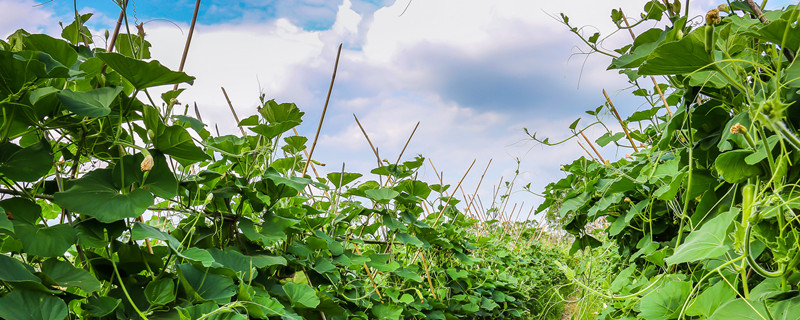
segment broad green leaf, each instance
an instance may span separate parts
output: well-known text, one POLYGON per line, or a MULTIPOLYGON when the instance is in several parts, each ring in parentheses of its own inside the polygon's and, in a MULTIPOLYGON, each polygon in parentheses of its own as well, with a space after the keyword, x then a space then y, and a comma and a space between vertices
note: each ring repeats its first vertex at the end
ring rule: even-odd
POLYGON ((68 68, 75 64, 78 58, 78 54, 71 44, 63 40, 57 39, 44 34, 31 34, 25 38, 25 46, 27 50, 31 50, 44 52, 55 60, 60 64, 68 68))
POLYGON ((0 318, 6 319, 23 320, 61 320, 66 318, 68 314, 67 306, 63 300, 51 295, 39 291, 15 290, 10 293, 0 298, 0 318))
POLYGON ((195 247, 191 247, 183 251, 177 252, 175 253, 180 257, 188 260, 200 262, 204 267, 211 267, 215 261, 211 254, 207 250, 195 247))
POLYGON ((194 163, 208 159, 208 155, 202 149, 195 145, 191 136, 185 128, 176 125, 164 128, 163 132, 157 134, 153 142, 154 147, 165 154, 169 155, 179 161, 182 165, 187 166, 194 163))
POLYGON ((715 161, 715 168, 725 181, 732 183, 739 183, 745 181, 749 178, 763 174, 762 170, 758 165, 748 165, 745 159, 752 154, 752 151, 746 150, 732 150, 724 153, 718 156, 715 161))
POLYGON ((0 206, 0 229, 5 230, 12 232, 14 231, 13 224, 8 218, 8 213, 6 212, 2 206, 0 206))
POLYGON ((737 299, 728 302, 716 310, 712 316, 707 319, 712 320, 729 320, 733 319, 740 320, 759 320, 768 319, 768 313, 762 302, 758 301, 745 300, 741 299, 737 299))
POLYGON ((93 117, 101 117, 109 115, 111 111, 110 106, 122 90, 122 87, 104 87, 84 92, 82 91, 73 91, 69 89, 63 90, 57 94, 58 98, 66 109, 80 116, 93 117))
POLYGON ((146 62, 127 57, 116 53, 98 53, 96 56, 102 60, 110 67, 131 83, 135 88, 140 90, 151 87, 170 84, 187 83, 192 84, 195 78, 187 75, 185 73, 172 71, 162 65, 157 61, 146 62))
POLYGON ((213 300, 217 303, 222 304, 229 302, 231 297, 236 294, 236 287, 232 279, 221 275, 198 269, 188 263, 184 263, 177 266, 180 276, 181 282, 186 290, 195 294, 200 298, 204 300, 213 300))
POLYGON ((102 289, 102 284, 93 276, 85 270, 76 268, 71 263, 52 258, 44 262, 41 268, 42 272, 55 282, 58 286, 65 287, 76 287, 80 288, 88 293, 92 293, 102 289))
POLYGON ((420 248, 423 247, 424 243, 416 237, 407 233, 399 232, 395 234, 395 237, 403 243, 407 245, 412 245, 420 248))
POLYGON ((283 285, 284 291, 288 297, 293 307, 298 308, 314 308, 318 306, 321 300, 316 296, 316 291, 312 288, 306 284, 297 284, 290 282, 283 285))
POLYGON ((176 249, 181 248, 181 243, 175 238, 171 235, 156 228, 140 222, 135 222, 131 232, 131 236, 132 240, 136 240, 153 239, 161 240, 168 244, 171 248, 176 249))
POLYGON ((283 103, 279 104, 272 100, 268 100, 258 112, 270 123, 297 122, 302 122, 302 116, 304 115, 294 103, 283 103))
POLYGON ((0 201, 0 207, 3 207, 7 218, 9 217, 14 220, 14 224, 23 223, 32 225, 36 225, 42 215, 42 207, 28 199, 20 197, 13 197, 15 198, 10 198, 0 201))
MULTIPOLYGON (((724 280, 717 281, 717 283, 703 291, 694 301, 692 305, 687 310, 687 316, 696 316, 709 317, 721 306, 731 300, 735 299, 737 294, 736 288, 731 288, 729 284, 724 280)), ((730 282, 735 285, 736 281, 730 282)))
POLYGON ((111 314, 120 304, 122 300, 106 296, 104 297, 98 297, 90 296, 87 302, 82 305, 82 307, 90 316, 97 317, 103 317, 111 314))
POLYGON ((399 269, 401 265, 397 261, 391 260, 391 254, 380 254, 374 253, 376 254, 369 255, 370 261, 366 263, 370 267, 374 268, 379 271, 384 272, 390 272, 399 269))
POLYGON ((365 193, 368 198, 378 203, 387 204, 393 199, 399 195, 398 192, 389 188, 382 188, 378 189, 365 190, 365 193))
POLYGON ((383 303, 375 305, 372 309, 372 313, 377 319, 382 320, 399 320, 402 315, 403 309, 401 306, 386 304, 383 303))
POLYGON ((80 21, 74 21, 70 24, 63 28, 61 35, 65 39, 75 45, 83 44, 84 39, 91 44, 93 40, 92 41, 92 36, 88 28, 84 23, 94 15, 92 13, 88 13, 79 16, 80 21), (80 24, 80 28, 78 27, 80 24))
POLYGON ((148 302, 153 305, 165 305, 175 300, 176 297, 174 292, 174 288, 175 284, 173 278, 163 278, 153 281, 149 282, 145 288, 144 294, 148 302))
POLYGON ((685 36, 682 40, 663 43, 654 49, 638 70, 639 75, 669 75, 690 73, 699 70, 713 62, 710 56, 705 50, 704 39, 705 37, 703 28, 698 28, 690 34, 685 36))
POLYGON ((36 282, 41 282, 41 280, 28 270, 24 264, 18 260, 0 253, 0 281, 15 282, 29 281, 36 282))
POLYGON ((68 249, 76 243, 77 239, 77 235, 74 229, 67 224, 59 224, 49 227, 37 225, 17 224, 15 230, 17 238, 21 243, 26 253, 33 255, 44 257, 55 257, 63 255, 68 249))
POLYGON ((677 247, 674 254, 665 260, 670 265, 687 262, 691 262, 718 257, 722 255, 730 249, 731 241, 728 237, 728 231, 732 222, 739 212, 739 208, 734 208, 713 218, 700 227, 700 229, 689 234, 686 238, 685 242, 677 247))
POLYGON ((689 282, 671 279, 641 299, 641 311, 640 316, 645 319, 650 320, 676 319, 682 307, 685 300, 688 296, 692 288, 692 284, 689 282))
POLYGON ((166 199, 170 199, 176 196, 178 192, 178 182, 173 172, 172 172, 164 154, 155 150, 151 150, 150 152, 154 160, 154 165, 147 175, 143 182, 142 188, 151 191, 156 196, 166 199))
POLYGON ((22 148, 10 142, 0 143, 0 173, 12 180, 24 182, 33 182, 43 178, 50 170, 54 163, 50 148, 50 143, 43 139, 38 143, 22 148))
POLYGON ((115 50, 119 53, 127 57, 141 59, 151 59, 150 50, 151 45, 148 41, 144 40, 137 35, 133 35, 125 33, 121 33, 117 35, 115 43, 115 50), (134 47, 130 47, 132 43, 134 47))
POLYGON ((227 309, 220 309, 219 304, 209 301, 204 303, 192 305, 184 308, 178 306, 181 314, 181 320, 197 319, 214 320, 247 320, 248 317, 227 309))
POLYGON ((346 173, 342 174, 341 172, 335 172, 327 174, 327 178, 337 189, 363 176, 362 174, 358 173, 346 173))
POLYGON ((279 258, 282 259, 285 265, 285 260, 281 257, 275 257, 263 256, 256 261, 255 257, 246 256, 239 252, 234 250, 229 247, 223 251, 216 248, 207 249, 214 261, 229 269, 234 270, 242 281, 248 282, 255 278, 258 274, 257 268, 261 268, 270 265, 282 264, 280 260, 274 260, 270 261, 270 257, 275 259, 279 258))
POLYGON ((79 179, 72 181, 64 192, 55 193, 54 200, 58 205, 66 209, 91 216, 104 223, 109 223, 127 218, 138 217, 153 203, 154 199, 151 193, 142 189, 137 189, 122 195, 113 185, 112 169, 97 169, 86 174, 79 179))

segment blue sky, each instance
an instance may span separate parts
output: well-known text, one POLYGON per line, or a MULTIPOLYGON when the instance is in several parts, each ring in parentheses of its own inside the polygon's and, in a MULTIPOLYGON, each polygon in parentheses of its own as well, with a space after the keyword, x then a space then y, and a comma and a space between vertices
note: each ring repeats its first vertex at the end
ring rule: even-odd
MULTIPOLYGON (((185 103, 197 103, 207 125, 218 125, 223 134, 238 134, 219 86, 225 86, 240 116, 254 114, 260 92, 281 102, 295 102, 308 115, 299 130, 304 135, 313 137, 327 90, 338 43, 345 43, 332 99, 314 158, 329 165, 319 170, 338 170, 344 161, 349 171, 369 171, 376 162, 352 115, 356 113, 383 157, 394 161, 417 121, 422 122, 404 157, 422 154, 432 159, 448 183, 455 185, 474 158, 477 163, 464 183, 465 190, 474 190, 486 162, 493 159, 480 193, 485 206, 500 178, 510 179, 516 168, 516 159, 521 160, 517 187, 530 183, 538 192, 548 183, 561 177, 559 166, 585 154, 574 142, 547 148, 529 141, 522 128, 556 139, 568 136, 568 125, 578 117, 587 117, 583 112, 605 103, 601 90, 606 89, 622 114, 629 114, 644 106, 644 101, 631 96, 626 77, 605 70, 609 60, 601 55, 579 56, 580 41, 551 16, 564 11, 576 26, 586 25, 589 35, 597 30, 607 34, 615 29, 608 17, 612 8, 622 8, 630 17, 638 16, 646 0, 601 1, 485 0, 414 0, 401 17, 409 0, 249 0, 239 1, 203 0, 185 71, 199 79, 178 99, 185 103)), ((195 0, 160 1, 130 0, 129 22, 144 22, 153 57, 177 69, 195 0)), ((34 0, 0 0, 0 38, 23 26, 29 31, 60 33, 58 21, 71 22, 72 1, 57 0, 38 5, 34 0)), ((89 25, 100 36, 105 29, 112 29, 120 10, 112 0, 78 1, 80 13, 96 12, 89 25)), ((710 0, 693 0, 690 14, 698 17, 719 3, 710 0)), ((606 49, 614 49, 630 42, 628 33, 616 33, 604 41, 606 49)), ((517 203, 527 202, 525 210, 541 200, 519 191, 514 197, 517 203)), ((606 158, 622 157, 630 150, 607 147, 602 150, 606 158)), ((433 182, 437 179, 430 166, 421 170, 421 178, 433 182)), ((769 7, 784 6, 791 2, 771 0, 769 7)), ((590 129, 589 137, 597 138, 604 132, 590 129)), ((646 88, 653 88, 647 79, 639 83, 646 88)))

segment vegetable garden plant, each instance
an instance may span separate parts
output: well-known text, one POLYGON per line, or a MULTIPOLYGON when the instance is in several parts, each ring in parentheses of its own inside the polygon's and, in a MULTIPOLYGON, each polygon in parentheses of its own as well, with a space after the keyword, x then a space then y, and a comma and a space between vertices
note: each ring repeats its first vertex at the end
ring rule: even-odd
MULTIPOLYGON (((551 261, 561 258, 560 251, 531 239, 537 232, 527 223, 519 224, 514 238, 495 219, 486 225, 460 211, 448 184, 430 184, 414 179, 423 158, 378 167, 370 172, 378 181, 343 170, 322 176, 304 174, 310 162, 305 153, 307 138, 287 133, 301 123, 303 114, 295 104, 262 99, 257 113, 237 123, 250 134, 213 136, 199 119, 187 116, 177 101, 184 88, 167 91, 159 96, 150 93, 156 87, 191 84, 194 78, 149 60, 149 46, 143 33, 113 35, 113 53, 94 43, 88 28, 82 26, 91 15, 78 15, 76 21, 62 29, 61 39, 19 30, 0 45, 0 318, 7 319, 344 319, 506 319, 547 317, 555 290, 567 280, 551 261)), ((754 204, 766 202, 763 182, 755 191, 754 204)), ((759 214, 766 228, 776 215, 759 214)), ((761 227, 751 231, 760 237, 769 230, 761 227)))
MULTIPOLYGON (((647 100, 648 107, 620 120, 595 142, 602 146, 612 143, 631 150, 630 155, 609 163, 582 158, 562 167, 567 177, 546 187, 546 201, 538 208, 564 224, 564 229, 575 236, 573 251, 601 246, 601 242, 586 229, 591 222, 606 221, 602 235, 622 257, 613 274, 595 286, 582 282, 569 266, 561 266, 584 293, 605 298, 606 307, 599 312, 599 319, 796 319, 800 313, 800 297, 798 293, 800 253, 800 184, 800 137, 800 65, 795 57, 800 49, 800 8, 794 5, 771 11, 763 11, 765 5, 747 1, 730 1, 708 11, 705 17, 688 15, 688 5, 675 1, 647 1, 640 21, 657 20, 666 26, 652 28, 635 36, 634 42, 614 51, 602 52, 599 33, 587 37, 562 14, 563 22, 592 49, 613 57, 609 69, 620 71, 635 87, 633 94, 647 100)), ((613 10, 611 17, 623 33, 632 29, 622 11, 613 10)), ((610 99, 605 105, 587 112, 601 120, 605 110, 616 113, 610 99)), ((580 137, 583 132, 575 121, 570 128, 580 137)))

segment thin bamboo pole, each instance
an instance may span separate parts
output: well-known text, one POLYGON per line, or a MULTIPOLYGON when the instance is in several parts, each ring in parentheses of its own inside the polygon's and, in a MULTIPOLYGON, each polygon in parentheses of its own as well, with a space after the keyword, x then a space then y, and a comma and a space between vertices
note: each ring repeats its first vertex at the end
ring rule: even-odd
MULTIPOLYGON (((193 35, 195 27, 200 5, 201 0, 196 0, 195 6, 191 23, 189 31, 182 56, 178 71, 181 72, 184 70, 185 63, 193 35)), ((180 84, 176 83, 173 88, 173 90, 177 90, 179 85, 180 84)))
POLYGON ((635 152, 639 151, 630 135, 628 128, 622 120, 614 105, 610 98, 607 94, 605 90, 603 89, 602 91, 610 107, 618 121, 623 129, 635 152))
POLYGON ((338 48, 336 59, 332 76, 329 88, 325 102, 324 106, 313 142, 309 154, 307 161, 301 175, 305 176, 306 172, 311 161, 311 157, 315 149, 324 119, 326 114, 332 91, 338 67, 342 47, 341 43, 338 48))
POLYGON ((247 135, 243 128, 239 125, 240 121, 238 116, 224 87, 221 87, 222 91, 230 109, 233 115, 237 125, 243 136, 247 136, 247 135))

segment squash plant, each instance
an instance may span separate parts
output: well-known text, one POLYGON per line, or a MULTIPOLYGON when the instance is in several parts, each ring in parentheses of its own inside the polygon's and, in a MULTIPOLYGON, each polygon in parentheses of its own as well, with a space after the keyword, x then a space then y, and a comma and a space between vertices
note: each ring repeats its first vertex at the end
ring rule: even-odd
POLYGON ((198 119, 180 113, 179 96, 184 89, 173 90, 154 97, 150 89, 166 85, 191 84, 195 78, 148 60, 150 44, 138 35, 121 34, 114 53, 94 46, 84 24, 89 14, 64 28, 61 39, 19 30, 0 44, 0 279, 0 318, 45 320, 80 319, 512 319, 540 316, 547 306, 536 300, 549 294, 546 285, 563 285, 565 278, 546 257, 560 257, 559 251, 525 239, 511 248, 495 226, 478 235, 473 227, 478 222, 456 209, 457 200, 447 196, 449 185, 429 184, 413 178, 423 163, 422 157, 372 170, 381 182, 343 170, 322 176, 303 175, 307 138, 286 133, 301 124, 303 113, 295 104, 262 99, 257 113, 237 123, 250 134, 213 136, 198 119))
MULTIPOLYGON (((800 144, 800 64, 795 60, 800 46, 799 8, 794 5, 768 12, 752 1, 733 1, 710 9, 703 20, 681 13, 679 1, 647 1, 640 21, 659 20, 666 26, 652 28, 636 36, 634 42, 607 54, 614 57, 609 67, 627 76, 636 89, 633 94, 645 98, 651 106, 619 121, 625 132, 608 132, 596 141, 600 146, 612 143, 631 150, 631 155, 606 164, 582 158, 562 167, 567 177, 546 187, 547 199, 539 210, 548 210, 564 222, 564 229, 576 237, 572 251, 598 246, 602 243, 586 230, 589 223, 606 220, 605 235, 615 245, 622 259, 606 288, 589 287, 579 281, 575 284, 607 299, 608 306, 598 316, 602 319, 794 319, 800 312, 798 292, 800 253, 799 214, 800 144), (658 76, 664 84, 650 87, 650 76, 658 76)), ((586 38, 563 16, 563 21, 593 49, 599 51, 598 34, 586 38)), ((610 15, 622 32, 628 33, 627 18, 617 9, 610 15)), ((602 109, 612 107, 609 103, 588 113, 601 120, 602 109)), ((577 122, 570 128, 578 133, 577 122)))

